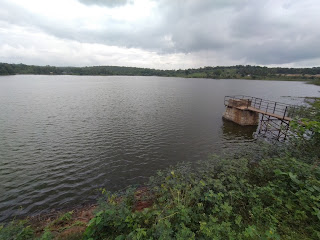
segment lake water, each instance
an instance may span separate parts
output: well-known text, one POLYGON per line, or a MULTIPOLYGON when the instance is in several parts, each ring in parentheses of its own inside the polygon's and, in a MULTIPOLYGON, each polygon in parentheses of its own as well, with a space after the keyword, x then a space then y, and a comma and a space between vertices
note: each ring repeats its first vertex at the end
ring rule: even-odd
POLYGON ((238 80, 193 79, 150 77, 47 76, 46 76, 20 75, 0 77, 0 223, 16 215, 35 214, 84 203, 95 199, 98 194, 97 189, 104 187, 109 190, 119 190, 131 184, 143 183, 158 170, 183 161, 195 161, 207 158, 210 154, 237 148, 242 144, 249 144, 253 141, 252 134, 255 128, 241 127, 221 119, 224 109, 224 96, 243 94, 293 104, 302 101, 291 97, 319 96, 320 87, 299 82, 238 80))

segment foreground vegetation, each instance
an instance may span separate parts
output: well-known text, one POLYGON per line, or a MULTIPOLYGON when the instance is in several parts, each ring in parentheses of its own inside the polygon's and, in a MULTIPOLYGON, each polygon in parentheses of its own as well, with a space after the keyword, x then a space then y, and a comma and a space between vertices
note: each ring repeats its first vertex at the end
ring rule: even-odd
POLYGON ((54 74, 61 75, 65 74, 72 75, 100 75, 107 76, 114 75, 137 76, 155 76, 174 77, 197 78, 229 79, 252 79, 275 80, 309 81, 314 84, 320 85, 320 67, 308 68, 271 68, 256 66, 251 66, 249 65, 245 66, 241 65, 225 67, 221 66, 213 67, 207 67, 195 69, 177 70, 161 70, 144 68, 109 66, 76 67, 65 67, 43 66, 38 66, 19 64, 14 64, 0 63, 0 75, 29 74, 54 74))
POLYGON ((271 144, 261 143, 235 154, 215 156, 207 160, 192 165, 188 164, 182 164, 160 172, 154 176, 143 190, 131 188, 124 193, 110 193, 104 190, 104 197, 96 211, 95 215, 81 233, 62 237, 50 230, 51 223, 45 229, 44 233, 39 235, 34 234, 31 226, 24 222, 10 224, 0 230, 0 239, 119 239, 274 239, 320 239, 320 169, 319 165, 320 153, 320 100, 316 99, 309 109, 300 108, 299 117, 292 124, 293 134, 288 144, 271 144))

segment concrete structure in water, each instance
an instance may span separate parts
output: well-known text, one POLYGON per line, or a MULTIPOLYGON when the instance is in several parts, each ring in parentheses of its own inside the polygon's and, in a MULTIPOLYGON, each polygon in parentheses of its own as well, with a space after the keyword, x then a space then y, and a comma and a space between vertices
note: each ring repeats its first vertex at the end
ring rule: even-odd
POLYGON ((252 111, 248 108, 251 106, 251 100, 247 99, 229 99, 227 105, 226 109, 223 115, 223 119, 229 120, 243 126, 257 126, 259 123, 259 113, 254 111, 252 111))
POLYGON ((231 121, 237 124, 244 126, 259 126, 258 129, 257 134, 261 135, 275 139, 279 141, 285 141, 288 134, 291 134, 289 130, 290 122, 295 113, 298 106, 277 102, 254 97, 239 95, 234 96, 225 96, 224 102, 226 109, 223 115, 223 118, 231 121))

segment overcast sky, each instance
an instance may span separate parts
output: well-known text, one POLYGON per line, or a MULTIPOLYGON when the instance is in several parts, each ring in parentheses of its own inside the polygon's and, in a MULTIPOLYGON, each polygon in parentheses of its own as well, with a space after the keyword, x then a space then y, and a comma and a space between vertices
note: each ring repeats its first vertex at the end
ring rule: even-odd
POLYGON ((272 66, 311 67, 320 65, 320 0, 314 0, 127 0, 0 0, 0 62, 33 64, 38 65, 73 66, 109 65, 144 67, 163 69, 182 69, 194 67, 246 64, 272 66))

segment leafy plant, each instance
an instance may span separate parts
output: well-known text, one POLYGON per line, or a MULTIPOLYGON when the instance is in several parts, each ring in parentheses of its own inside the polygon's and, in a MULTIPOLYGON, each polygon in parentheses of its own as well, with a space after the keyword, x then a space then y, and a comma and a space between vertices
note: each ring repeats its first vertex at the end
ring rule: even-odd
POLYGON ((147 208, 140 212, 135 211, 131 200, 135 194, 131 192, 121 198, 121 203, 114 200, 120 197, 109 193, 107 197, 107 205, 90 222, 85 235, 87 239, 231 239, 277 239, 316 238, 320 230, 319 208, 320 204, 320 170, 308 164, 289 157, 281 158, 267 158, 260 161, 257 167, 252 166, 249 160, 244 158, 238 159, 231 158, 221 159, 216 157, 200 163, 197 170, 188 166, 183 166, 160 173, 149 182, 150 191, 154 193, 154 203, 151 208, 147 208))
POLYGON ((320 99, 315 99, 314 102, 310 103, 312 105, 308 108, 304 108, 304 110, 301 118, 296 118, 290 123, 290 127, 294 134, 290 139, 289 144, 290 153, 293 154, 301 159, 304 159, 305 161, 314 162, 318 161, 320 157, 320 99))
POLYGON ((28 225, 26 223, 28 222, 24 221, 17 221, 15 220, 11 222, 6 226, 0 226, 0 240, 22 240, 33 239, 34 237, 34 232, 32 228, 28 225))

